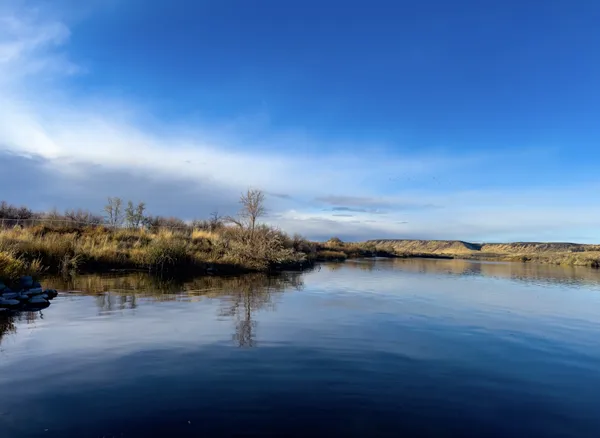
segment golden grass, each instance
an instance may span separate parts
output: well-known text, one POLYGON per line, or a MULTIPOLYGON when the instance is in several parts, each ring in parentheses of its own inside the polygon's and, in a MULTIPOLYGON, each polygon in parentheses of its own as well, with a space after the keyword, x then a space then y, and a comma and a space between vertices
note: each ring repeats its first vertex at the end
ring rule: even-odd
POLYGON ((324 243, 312 243, 298 236, 290 237, 277 229, 259 225, 252 234, 238 227, 222 227, 215 231, 203 229, 188 229, 176 230, 160 228, 152 230, 111 229, 104 226, 56 227, 42 225, 25 228, 18 227, 0 230, 0 278, 11 279, 24 274, 33 274, 46 271, 68 273, 116 268, 125 269, 143 269, 151 271, 178 270, 199 270, 204 272, 210 267, 229 271, 264 271, 280 267, 304 267, 316 260, 338 260, 376 255, 409 257, 420 256, 499 260, 600 267, 600 245, 537 243, 489 244, 481 245, 458 241, 381 240, 358 243, 346 243, 334 238, 324 243))
POLYGON ((123 229, 114 230, 101 226, 77 228, 51 228, 45 227, 15 228, 0 230, 0 277, 12 278, 17 275, 44 270, 68 272, 108 268, 141 268, 151 270, 180 269, 205 269, 211 265, 225 265, 242 270, 267 270, 279 264, 307 263, 307 254, 294 250, 294 241, 279 231, 265 226, 258 227, 251 239, 246 231, 235 228, 224 227, 218 233, 201 230, 172 230, 160 229, 155 232, 123 229))
POLYGON ((337 238, 332 238, 326 242, 319 244, 317 250, 316 258, 323 261, 330 260, 344 260, 348 258, 368 257, 374 255, 377 250, 375 245, 370 243, 351 243, 343 242, 337 238))
POLYGON ((341 261, 345 260, 349 257, 348 256, 345 252, 341 251, 323 250, 321 250, 317 252, 317 256, 318 260, 323 261, 341 261))
POLYGON ((218 239, 218 235, 217 233, 205 230, 198 229, 194 229, 192 232, 191 237, 193 239, 204 239, 213 240, 218 239))
POLYGON ((0 251, 0 271, 2 278, 13 279, 21 275, 37 274, 44 271, 44 267, 39 259, 26 260, 24 257, 18 255, 13 251, 10 250, 6 251, 0 251))

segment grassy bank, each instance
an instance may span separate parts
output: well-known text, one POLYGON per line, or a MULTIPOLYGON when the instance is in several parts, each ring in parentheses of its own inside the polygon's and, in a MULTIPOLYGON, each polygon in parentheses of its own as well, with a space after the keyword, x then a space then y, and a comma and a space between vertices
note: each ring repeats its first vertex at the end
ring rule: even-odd
POLYGON ((136 205, 130 203, 125 207, 120 198, 110 198, 102 216, 79 210, 71 210, 61 214, 56 212, 36 213, 26 208, 0 203, 0 279, 10 280, 24 274, 91 272, 118 269, 156 272, 221 273, 262 272, 285 269, 303 269, 310 266, 316 261, 343 261, 349 258, 381 256, 386 257, 423 257, 497 260, 600 267, 600 245, 586 245, 566 243, 535 243, 479 244, 459 241, 405 240, 376 240, 358 243, 349 243, 333 238, 325 242, 311 242, 297 235, 292 237, 276 228, 259 223, 258 219, 265 211, 263 206, 264 196, 260 191, 249 190, 240 197, 241 210, 236 217, 219 217, 216 213, 208 220, 185 222, 180 219, 146 215, 144 203, 136 205))
POLYGON ((345 243, 336 238, 322 243, 311 242, 297 235, 292 237, 274 228, 262 225, 256 226, 251 236, 244 228, 221 225, 212 231, 192 227, 173 229, 162 228, 150 229, 140 229, 114 228, 102 225, 76 226, 35 225, 26 227, 16 226, 0 230, 0 278, 14 278, 23 274, 90 272, 115 269, 177 272, 217 273, 263 272, 281 269, 300 269, 311 266, 315 261, 343 261, 349 258, 392 255, 384 251, 377 251, 374 245, 359 243, 345 243))
POLYGON ((367 243, 345 243, 335 238, 323 243, 311 242, 297 235, 292 237, 275 228, 262 225, 257 225, 251 233, 244 227, 219 225, 201 228, 203 224, 173 229, 157 227, 146 229, 115 228, 104 225, 80 225, 70 224, 58 226, 47 224, 28 226, 13 226, 0 230, 0 278, 9 279, 26 274, 92 272, 120 269, 160 272, 222 273, 263 272, 284 269, 303 269, 319 261, 343 261, 349 258, 380 256, 393 257, 392 253, 367 243))
POLYGON ((505 244, 479 245, 455 241, 374 241, 358 243, 347 243, 335 238, 320 243, 310 242, 298 236, 291 237, 277 229, 258 224, 251 233, 243 227, 224 225, 168 228, 162 227, 138 228, 115 228, 104 225, 79 225, 69 224, 58 226, 45 224, 29 226, 13 226, 0 229, 0 278, 9 280, 25 274, 92 272, 116 269, 203 274, 208 273, 221 273, 263 272, 284 269, 303 269, 310 266, 316 261, 343 261, 350 258, 381 256, 386 257, 422 257, 490 260, 598 267, 600 263, 600 247, 593 245, 559 244, 505 244))
POLYGON ((344 242, 339 239, 334 237, 325 242, 316 243, 316 261, 343 261, 350 258, 373 257, 377 256, 384 257, 398 257, 388 248, 381 247, 369 242, 344 242))
POLYGON ((62 214, 55 212, 35 212, 25 207, 15 207, 4 202, 0 203, 0 278, 11 280, 20 275, 59 272, 63 273, 107 270, 112 269, 142 270, 158 272, 234 273, 294 268, 301 269, 312 264, 316 258, 317 246, 298 236, 291 237, 276 228, 259 223, 260 216, 264 215, 264 194, 257 190, 249 190, 240 196, 240 212, 234 217, 220 217, 215 213, 207 220, 184 221, 180 219, 147 215, 145 203, 125 203, 119 198, 109 198, 103 216, 80 210, 69 210, 62 214))
POLYGON ((286 269, 303 269, 310 266, 316 261, 342 261, 349 258, 392 254, 377 250, 376 246, 368 243, 345 243, 335 237, 324 243, 311 242, 298 235, 290 236, 275 227, 260 224, 259 219, 265 214, 264 195, 260 190, 249 190, 239 196, 240 210, 236 216, 220 217, 216 212, 208 219, 188 222, 172 217, 151 216, 147 213, 145 203, 125 202, 119 198, 109 198, 102 215, 83 210, 35 212, 26 207, 17 207, 4 202, 0 202, 0 278, 7 280, 26 274, 86 272, 118 269, 163 272, 222 273, 261 272, 286 269))
POLYGON ((13 278, 18 275, 46 272, 76 272, 112 269, 140 269, 152 271, 242 272, 247 271, 269 271, 283 266, 300 267, 310 264, 314 259, 314 247, 300 238, 294 239, 275 229, 264 226, 257 226, 252 235, 235 227, 222 227, 217 231, 194 229, 171 230, 115 229, 103 226, 65 227, 42 226, 18 227, 0 230, 0 277, 13 278))

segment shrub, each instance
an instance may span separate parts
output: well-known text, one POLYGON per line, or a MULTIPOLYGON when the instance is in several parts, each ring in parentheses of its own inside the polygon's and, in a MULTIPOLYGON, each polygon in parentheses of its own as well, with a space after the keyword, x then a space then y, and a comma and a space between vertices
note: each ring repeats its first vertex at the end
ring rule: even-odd
POLYGON ((14 279, 21 275, 27 271, 27 265, 24 260, 18 257, 11 253, 7 252, 0 252, 0 274, 2 278, 9 279, 14 279))
POLYGON ((153 240, 146 248, 142 260, 146 266, 162 271, 174 266, 188 264, 190 260, 185 241, 178 239, 174 239, 170 240, 160 237, 153 240))
POLYGON ((0 205, 0 216, 22 221, 25 217, 33 222, 17 227, 5 227, 0 230, 0 253, 2 257, 0 276, 49 269, 56 272, 69 272, 101 267, 146 268, 162 270, 196 266, 203 269, 208 264, 234 265, 240 268, 262 270, 293 264, 302 264, 308 259, 313 260, 318 246, 297 235, 292 238, 277 228, 259 224, 256 219, 264 212, 263 198, 258 191, 250 191, 241 198, 243 207, 238 220, 229 226, 215 212, 208 221, 194 221, 193 227, 180 219, 144 215, 144 204, 139 204, 137 210, 131 202, 123 212, 123 203, 117 198, 110 198, 106 211, 111 227, 102 223, 101 218, 83 210, 71 210, 62 215, 56 211, 45 213, 35 213, 25 208, 17 208, 4 203, 0 205), (127 218, 128 228, 119 227, 123 215, 127 218), (144 226, 138 227, 142 215, 144 226))
POLYGON ((317 258, 318 260, 327 261, 342 261, 347 259, 348 257, 344 252, 338 251, 326 250, 322 250, 317 252, 317 258))

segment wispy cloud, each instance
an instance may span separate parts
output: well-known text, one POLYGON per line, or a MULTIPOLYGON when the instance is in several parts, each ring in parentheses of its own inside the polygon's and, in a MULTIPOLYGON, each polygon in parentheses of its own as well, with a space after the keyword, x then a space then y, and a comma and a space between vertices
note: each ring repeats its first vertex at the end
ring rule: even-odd
POLYGON ((344 211, 377 214, 385 214, 391 211, 396 212, 415 210, 422 210, 438 208, 441 207, 430 203, 425 203, 411 200, 409 196, 398 196, 382 198, 383 197, 363 197, 336 195, 329 195, 315 198, 316 202, 332 205, 330 211, 344 211))
MULTIPOLYGON (((413 174, 428 172, 428 158, 414 156, 393 158, 369 153, 362 156, 340 152, 310 156, 294 151, 293 144, 284 152, 261 152, 264 148, 242 151, 233 131, 224 139, 210 133, 210 127, 173 129, 146 125, 133 103, 94 96, 75 96, 59 89, 48 90, 35 84, 38 78, 65 75, 78 68, 60 50, 67 45, 70 33, 66 25, 58 21, 45 22, 42 17, 35 15, 16 16, 5 12, 2 21, 9 24, 2 33, 3 73, 4 85, 1 90, 5 98, 0 113, 0 143, 4 149, 25 156, 36 155, 48 160, 48 166, 75 179, 86 178, 85 166, 93 165, 116 170, 138 172, 149 178, 173 179, 209 183, 224 190, 239 189, 248 186, 260 187, 276 198, 288 200, 298 196, 308 198, 324 190, 343 193, 350 187, 361 192, 359 174, 365 180, 374 179, 383 168, 413 174)), ((443 158, 431 158, 431 167, 439 166, 443 158)), ((269 142, 271 135, 265 131, 264 141, 269 142)), ((369 192, 368 184, 362 183, 364 192, 369 192)))
POLYGON ((368 212, 369 210, 363 208, 345 207, 334 207, 330 209, 332 210, 331 211, 339 211, 358 212, 368 212))
POLYGON ((390 203, 379 198, 372 197, 356 196, 334 195, 329 195, 327 196, 320 196, 316 198, 316 201, 321 202, 332 205, 339 206, 344 206, 363 207, 367 206, 372 207, 390 207, 390 203))
POLYGON ((18 80, 28 76, 39 74, 70 74, 81 72, 82 68, 70 62, 67 57, 60 49, 69 39, 71 34, 69 29, 63 22, 44 19, 40 10, 31 8, 27 9, 22 6, 23 2, 8 1, 0 9, 0 65, 2 69, 0 80, 6 83, 11 80, 18 80))
POLYGON ((271 196, 276 198, 285 199, 292 199, 292 196, 288 194, 266 192, 266 195, 271 196))

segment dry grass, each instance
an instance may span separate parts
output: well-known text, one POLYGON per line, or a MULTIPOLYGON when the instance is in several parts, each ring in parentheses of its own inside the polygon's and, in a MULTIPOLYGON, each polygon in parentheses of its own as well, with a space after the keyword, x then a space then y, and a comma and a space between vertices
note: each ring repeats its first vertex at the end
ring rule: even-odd
POLYGON ((348 256, 345 252, 341 251, 324 250, 320 250, 317 254, 318 259, 321 261, 341 261, 345 260, 349 257, 348 256))
POLYGON ((587 266, 596 268, 600 267, 600 251, 588 251, 590 252, 574 253, 565 252, 549 253, 541 253, 537 254, 533 253, 518 254, 496 255, 497 259, 508 261, 514 261, 529 262, 560 265, 571 266, 587 266))
POLYGON ((12 278, 28 271, 27 267, 27 263, 21 258, 17 256, 12 252, 0 252, 0 271, 8 278, 12 278))
POLYGON ((10 278, 24 274, 43 270, 68 272, 109 268, 134 268, 160 271, 187 269, 206 269, 210 266, 219 266, 224 269, 264 271, 279 265, 305 264, 309 262, 309 254, 295 249, 296 242, 280 231, 264 226, 257 227, 251 239, 245 230, 225 226, 217 232, 196 229, 179 231, 160 229, 153 231, 120 229, 115 230, 102 226, 53 228, 46 226, 25 228, 13 228, 0 230, 0 277, 10 278))
POLYGON ((414 256, 501 260, 598 267, 600 263, 600 246, 556 243, 475 244, 459 241, 382 240, 359 243, 347 243, 335 238, 323 243, 313 243, 297 235, 292 237, 275 228, 259 225, 252 232, 236 226, 222 226, 212 231, 203 228, 169 229, 153 227, 149 230, 113 229, 103 226, 82 226, 70 225, 59 227, 41 225, 25 228, 17 227, 0 230, 0 278, 11 279, 24 274, 34 274, 47 271, 65 273, 111 269, 142 269, 152 271, 167 271, 186 270, 204 272, 211 268, 221 272, 264 271, 285 267, 305 267, 317 260, 327 261, 378 255, 410 257, 414 256))
POLYGON ((354 243, 343 242, 337 238, 332 238, 325 242, 318 244, 318 251, 316 255, 317 259, 321 261, 338 260, 344 260, 348 258, 370 257, 376 255, 392 255, 386 249, 382 248, 377 249, 376 245, 368 242, 360 243, 354 243))
POLYGON ((215 232, 199 229, 194 229, 191 234, 191 238, 195 240, 198 239, 206 239, 213 240, 218 239, 219 235, 215 232))

